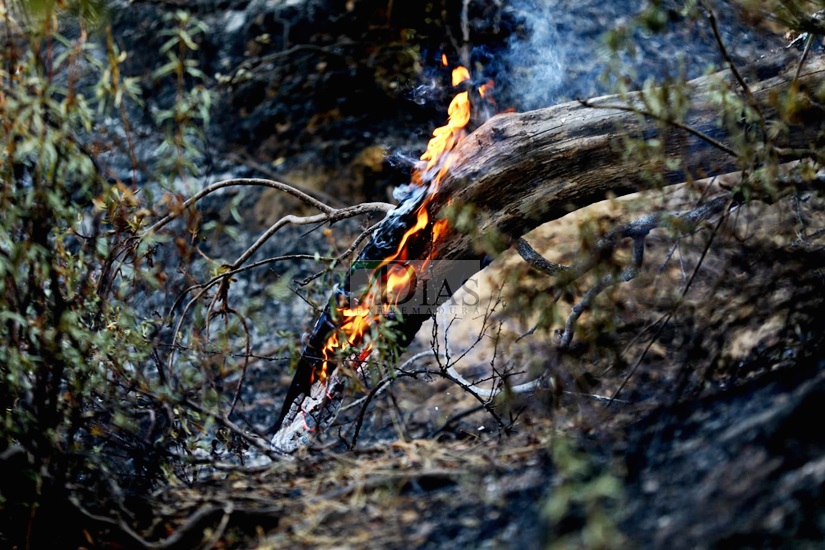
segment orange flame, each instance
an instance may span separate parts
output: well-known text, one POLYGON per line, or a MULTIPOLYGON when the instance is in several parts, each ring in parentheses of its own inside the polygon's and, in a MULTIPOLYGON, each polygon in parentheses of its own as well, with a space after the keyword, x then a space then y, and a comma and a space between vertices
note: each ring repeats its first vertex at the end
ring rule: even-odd
POLYGON ((470 79, 470 74, 468 69, 462 66, 459 66, 452 71, 452 86, 456 87, 463 82, 470 79))
POLYGON ((490 80, 479 87, 478 91, 481 98, 487 98, 491 91, 494 87, 494 81, 490 80))
MULTIPOLYGON (((432 169, 443 159, 447 158, 446 153, 450 152, 466 134, 464 129, 470 120, 470 108, 469 93, 465 91, 460 93, 453 98, 448 109, 449 118, 447 125, 437 128, 429 142, 426 150, 420 159, 426 162, 424 173, 432 169)), ((439 184, 444 174, 440 174, 441 177, 435 178, 435 183, 439 184)))
MULTIPOLYGON (((466 127, 471 118, 471 104, 468 91, 457 93, 449 105, 447 124, 435 129, 425 151, 420 157, 421 165, 415 172, 412 179, 417 185, 429 185, 429 192, 416 214, 416 223, 404 233, 395 252, 380 262, 373 272, 372 285, 363 295, 355 308, 343 308, 338 310, 341 317, 338 331, 329 336, 322 350, 323 361, 317 378, 325 383, 329 370, 329 364, 334 360, 336 352, 344 346, 355 347, 363 341, 371 327, 382 321, 401 296, 414 289, 416 273, 411 266, 398 263, 391 266, 384 275, 381 270, 393 262, 408 260, 407 243, 411 237, 426 229, 431 222, 427 207, 439 185, 448 172, 451 161, 450 153, 467 135, 466 127)), ((439 242, 450 228, 447 219, 439 219, 434 222, 431 229, 432 243, 439 242)), ((452 85, 455 87, 470 79, 470 73, 465 67, 459 66, 452 71, 452 85)), ((374 344, 370 341, 358 355, 358 360, 363 362, 369 356, 374 344)), ((492 80, 477 90, 483 98, 493 85, 492 80)), ((432 251, 419 270, 424 270, 433 257, 432 251)), ((448 61, 446 55, 442 55, 442 64, 447 67, 448 61)))

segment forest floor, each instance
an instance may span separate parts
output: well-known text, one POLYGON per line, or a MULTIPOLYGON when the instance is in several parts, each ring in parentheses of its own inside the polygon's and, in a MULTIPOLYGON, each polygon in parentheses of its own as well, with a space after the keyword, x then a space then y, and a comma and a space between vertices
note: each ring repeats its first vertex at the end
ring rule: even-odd
MULTIPOLYGON (((563 353, 554 348, 551 334, 530 336, 521 352, 552 374, 553 384, 538 392, 496 401, 498 413, 512 423, 506 431, 461 388, 442 379, 397 380, 366 409, 358 447, 351 448, 353 424, 360 410, 356 403, 312 448, 268 465, 246 452, 253 465, 233 471, 213 471, 190 483, 164 488, 154 496, 160 504, 153 532, 198 535, 206 524, 215 547, 439 548, 448 545, 462 548, 625 547, 815 547, 825 539, 825 437, 811 423, 825 414, 825 362, 823 358, 823 257, 821 235, 803 239, 795 220, 799 207, 787 202, 771 206, 752 204, 730 219, 703 258, 710 227, 678 243, 655 233, 648 244, 646 267, 639 279, 613 289, 581 323, 576 345, 563 353), (677 307, 675 300, 696 268, 693 284, 677 307)), ((580 244, 581 226, 589 221, 626 219, 651 202, 632 199, 603 203, 546 225, 526 237, 553 260, 564 261, 580 244)), ((461 371, 469 379, 488 379, 491 357, 515 352, 505 333, 525 330, 504 308, 500 318, 507 326, 478 342, 473 336, 481 327, 477 317, 454 321, 450 338, 460 349, 470 349, 461 371)), ((515 255, 496 260, 482 276, 491 281, 504 281, 517 263, 515 255)), ((661 206, 674 207, 689 199, 690 192, 676 189, 661 206)), ((822 205, 811 199, 803 207, 809 222, 823 214, 822 205)), ((416 351, 430 346, 432 330, 422 329, 416 351)), ((273 407, 271 392, 249 407, 273 407)), ((250 369, 271 369, 265 361, 250 369)))
MULTIPOLYGON (((520 298, 549 292, 553 282, 528 270, 511 250, 479 276, 497 309, 493 315, 473 314, 453 322, 445 317, 423 328, 407 356, 429 349, 434 338, 466 356, 459 368, 467 379, 492 381, 505 367, 514 371, 513 383, 543 377, 543 388, 529 395, 509 395, 493 403, 504 427, 465 390, 437 376, 397 379, 363 409, 360 393, 351 397, 338 423, 311 447, 273 462, 245 446, 218 449, 226 461, 206 466, 192 477, 169 475, 167 483, 131 507, 135 525, 102 523, 101 530, 111 546, 173 548, 445 548, 604 548, 823 547, 825 533, 825 432, 816 423, 825 417, 825 223, 821 199, 811 194, 769 205, 749 204, 724 221, 677 240, 664 229, 649 236, 644 270, 635 280, 609 289, 581 319, 572 347, 560 351, 552 326, 521 339, 537 319, 519 308, 520 298), (364 417, 357 446, 351 443, 359 416, 364 417)), ((431 133, 434 107, 399 108, 411 102, 389 84, 421 77, 420 60, 440 43, 413 44, 394 35, 399 24, 388 13, 381 23, 355 16, 364 3, 284 2, 280 13, 264 11, 262 2, 240 2, 230 10, 204 0, 202 11, 228 30, 211 32, 199 50, 203 69, 210 74, 235 69, 220 86, 222 115, 214 121, 213 139, 232 164, 231 174, 277 175, 350 202, 383 199, 406 172, 394 169, 386 151, 397 148, 406 156, 413 141, 422 147, 431 133), (322 27, 306 24, 316 4, 335 13, 322 27), (286 41, 290 16, 295 42, 286 41)), ((653 210, 680 211, 695 203, 698 186, 602 203, 542 226, 525 238, 550 260, 569 263, 593 235, 653 210)), ((558 49, 566 48, 567 82, 560 79, 540 102, 557 101, 565 94, 593 96, 602 66, 591 62, 604 27, 638 10, 637 2, 555 2, 558 49)), ((157 32, 163 2, 138 2, 120 15, 114 30, 131 52, 124 70, 143 75, 147 106, 174 96, 171 90, 153 89, 149 77, 163 36, 157 32)), ((268 428, 289 384, 290 372, 265 358, 250 362, 240 411, 250 420, 244 427, 260 432, 268 428)), ((675 22, 673 44, 663 35, 642 36, 639 75, 662 70, 656 53, 668 47, 706 61, 719 53, 707 30, 675 22)), ((266 192, 247 199, 243 234, 251 237, 295 206, 266 192)), ((745 60, 782 40, 731 31, 745 60)), ((594 280, 585 277, 560 300, 552 315, 562 321, 594 280)), ((318 232, 282 240, 285 253, 326 242, 318 232)), ((282 324, 299 325, 295 307, 262 312, 282 324)), ((424 12, 416 16, 422 32, 455 24, 424 12)), ((222 196, 204 207, 204 220, 226 219, 222 196)), ((515 75, 509 91, 502 81, 502 96, 517 102, 515 75)), ((493 34, 490 42, 503 49, 510 38, 493 34)), ((229 239, 211 246, 231 257, 229 239)), ((511 18, 512 33, 526 32, 511 18)), ((258 342, 253 352, 268 356, 258 342)))

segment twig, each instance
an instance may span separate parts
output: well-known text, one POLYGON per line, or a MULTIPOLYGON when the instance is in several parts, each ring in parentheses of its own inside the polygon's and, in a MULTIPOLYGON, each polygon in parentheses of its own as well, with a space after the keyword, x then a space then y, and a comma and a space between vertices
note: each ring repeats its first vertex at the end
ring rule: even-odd
POLYGON ((797 82, 804 64, 806 60, 812 46, 815 35, 812 33, 807 33, 808 35, 805 42, 804 48, 794 75, 793 83, 797 82))
POLYGON ((293 254, 269 258, 225 271, 205 282, 191 285, 181 292, 171 306, 166 317, 171 319, 172 314, 186 295, 195 290, 200 290, 207 289, 221 282, 226 279, 243 272, 271 263, 294 260, 310 260, 322 262, 336 262, 335 258, 319 257, 307 254, 293 254))
MULTIPOLYGON (((419 353, 406 360, 403 364, 395 368, 396 371, 401 371, 404 375, 417 374, 417 372, 412 372, 405 370, 414 363, 423 358, 433 356, 435 352, 432 349, 419 353)), ((364 396, 341 408, 341 413, 362 404, 367 400, 369 396, 364 396)), ((392 377, 388 377, 379 381, 379 385, 384 380, 392 377)), ((383 388, 376 393, 376 395, 382 392, 383 388)))
MULTIPOLYGON (((345 259, 354 253, 360 243, 365 239, 372 234, 372 232, 382 223, 379 222, 369 227, 360 233, 353 242, 348 249, 332 260, 332 263, 335 264, 345 259)), ((314 280, 328 272, 329 268, 318 272, 307 277, 300 282, 300 286, 305 286, 314 280)))
POLYGON ((378 211, 387 213, 396 207, 387 203, 365 203, 341 209, 334 209, 329 207, 321 214, 310 216, 300 216, 288 215, 284 216, 273 224, 231 265, 231 270, 239 267, 279 230, 287 224, 304 225, 325 222, 333 223, 340 220, 378 211))
POLYGON ((456 422, 460 420, 477 412, 484 410, 483 405, 478 405, 463 411, 452 416, 443 423, 441 427, 427 435, 428 438, 432 438, 445 431, 447 427, 456 422))
POLYGON ((268 457, 273 460, 277 460, 290 459, 289 455, 279 453, 263 442, 260 437, 255 437, 249 434, 236 425, 224 414, 206 409, 189 399, 183 401, 189 407, 201 414, 209 416, 216 420, 221 425, 229 430, 249 443, 268 457))
POLYGON ((227 308, 228 311, 233 313, 237 316, 243 327, 245 338, 245 351, 243 359, 241 373, 233 399, 229 410, 228 415, 232 414, 240 397, 241 391, 246 378, 250 355, 251 353, 251 339, 248 325, 246 320, 242 315, 232 308, 227 308))
MULTIPOLYGON (((622 240, 629 238, 633 240, 632 264, 617 276, 613 274, 606 275, 584 294, 582 298, 572 309, 566 320, 564 329, 560 333, 559 347, 563 349, 570 346, 579 317, 590 307, 597 296, 607 288, 621 282, 627 282, 636 277, 641 269, 644 257, 645 240, 649 233, 660 226, 667 220, 681 220, 685 225, 678 228, 682 234, 688 233, 702 222, 730 206, 731 200, 726 196, 720 196, 687 212, 650 214, 631 222, 619 226, 610 231, 596 243, 593 254, 571 266, 563 266, 547 261, 522 238, 517 243, 517 251, 535 269, 553 276, 561 274, 564 283, 568 284, 578 279, 595 267, 603 259, 609 257, 622 240)), ((520 336, 519 340, 531 334, 536 330, 537 326, 520 336)), ((556 300, 561 296, 561 292, 556 290, 556 300)))
POLYGON ((700 3, 707 16, 719 49, 729 68, 742 89, 747 99, 747 103, 753 108, 759 116, 763 138, 768 138, 765 129, 765 119, 751 90, 742 76, 724 44, 724 42, 719 31, 714 12, 702 1, 700 3))
MULTIPOLYGON (((670 310, 660 319, 657 330, 629 372, 620 385, 612 395, 606 406, 610 406, 636 371, 658 337, 683 301, 679 299, 670 310)), ((695 267, 689 279, 681 293, 681 297, 684 298, 690 288, 698 273, 714 239, 725 220, 726 216, 721 216, 709 238, 695 267)), ((729 198, 726 203, 727 209, 734 203, 729 198)))
POLYGON ((211 550, 220 540, 223 536, 234 508, 234 505, 232 501, 225 501, 223 509, 223 514, 220 522, 209 539, 203 544, 203 550, 211 550))
MULTIPOLYGON (((191 286, 175 301, 170 312, 174 311, 182 297, 192 290, 200 288, 198 294, 187 303, 179 319, 173 336, 176 342, 188 313, 195 303, 206 294, 207 290, 216 284, 221 283, 220 295, 224 295, 229 291, 226 287, 231 273, 236 273, 253 254, 279 230, 287 224, 302 225, 324 222, 332 223, 336 221, 378 211, 386 213, 394 209, 393 205, 386 203, 367 203, 339 209, 331 207, 288 185, 276 181, 256 179, 230 179, 211 185, 184 202, 178 210, 183 211, 199 200, 211 193, 223 188, 233 186, 263 186, 275 188, 297 197, 312 206, 322 211, 322 213, 310 216, 285 215, 273 224, 229 266, 227 271, 215 277, 205 284, 191 286)), ((154 233, 173 220, 179 214, 169 214, 145 231, 144 236, 154 233)), ((173 372, 175 350, 173 346, 168 359, 169 371, 173 372)))
POLYGON ((616 399, 612 397, 595 394, 590 394, 565 390, 560 393, 568 395, 582 397, 587 397, 593 399, 597 401, 606 402, 614 402, 624 404, 631 404, 631 401, 616 399))
MULTIPOLYGON (((329 217, 329 222, 369 212, 388 212, 394 209, 394 205, 376 202, 363 204, 341 209, 334 208, 303 192, 290 185, 273 180, 254 178, 237 178, 217 182, 206 187, 182 203, 176 212, 163 217, 145 231, 144 236, 154 233, 178 217, 188 208, 210 194, 227 187, 268 187, 282 191, 321 211, 329 217), (348 211, 347 215, 342 215, 342 211, 348 211)), ((315 223, 322 220, 313 216, 311 221, 305 223, 315 223)))
POLYGON ((569 347, 573 337, 578 319, 585 310, 590 308, 595 298, 603 291, 607 288, 621 282, 628 282, 636 277, 641 269, 644 255, 645 237, 638 237, 634 239, 632 265, 628 266, 617 278, 612 274, 608 274, 587 291, 580 301, 572 309, 570 314, 567 318, 564 329, 560 336, 559 348, 564 349, 569 347))
POLYGON ((125 535, 139 547, 154 550, 166 550, 177 545, 187 536, 204 527, 207 520, 221 509, 214 506, 204 506, 187 519, 185 524, 180 527, 169 536, 157 542, 152 542, 145 539, 133 530, 120 518, 114 519, 110 517, 92 513, 83 506, 75 495, 69 495, 69 502, 82 514, 92 520, 115 528, 125 535))
POLYGON ((378 382, 363 399, 363 405, 357 417, 352 439, 348 447, 350 451, 356 447, 358 438, 366 413, 368 407, 375 396, 392 382, 397 377, 387 376, 378 382))
MULTIPOLYGON (((436 374, 456 384, 475 398, 496 421, 500 429, 504 430, 506 434, 509 433, 509 427, 504 422, 493 406, 490 399, 485 399, 477 390, 486 391, 464 380, 455 370, 449 354, 449 345, 447 345, 447 334, 454 318, 445 329, 445 348, 443 356, 438 352, 437 344, 433 344, 435 353, 433 355, 439 368, 437 371, 426 371, 427 374, 436 374), (457 375, 458 376, 452 376, 451 371, 457 375)), ((433 334, 432 338, 433 342, 438 342, 438 324, 434 319, 433 326, 433 334)), ((485 330, 482 328, 481 333, 485 330)), ((478 343, 479 339, 474 343, 478 343)))
POLYGON ((562 271, 570 270, 570 266, 563 265, 548 261, 540 254, 523 238, 519 238, 516 243, 516 249, 518 253, 530 266, 539 271, 548 275, 553 276, 562 271))

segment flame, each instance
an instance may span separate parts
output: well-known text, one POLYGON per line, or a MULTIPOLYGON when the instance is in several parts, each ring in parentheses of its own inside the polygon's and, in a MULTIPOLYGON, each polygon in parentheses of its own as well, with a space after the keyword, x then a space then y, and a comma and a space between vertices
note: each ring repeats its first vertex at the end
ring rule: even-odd
POLYGON ((470 74, 468 69, 462 66, 459 66, 452 71, 452 86, 456 87, 463 82, 470 79, 470 74))
POLYGON ((451 150, 462 136, 463 130, 469 121, 470 115, 469 93, 465 91, 460 93, 453 98, 448 109, 449 119, 447 125, 438 128, 434 131, 424 154, 419 159, 427 162, 425 171, 430 169, 443 157, 445 152, 451 150))
POLYGON ((490 80, 478 88, 479 95, 483 98, 488 98, 491 91, 494 87, 494 81, 490 80))
POLYGON ((447 233, 449 226, 448 221, 446 218, 437 220, 434 224, 432 234, 432 238, 433 242, 439 242, 443 236, 447 233))
POLYGON ((394 261, 399 260, 403 261, 407 259, 407 255, 406 244, 409 237, 426 228, 429 221, 429 215, 426 209, 422 206, 417 213, 417 219, 415 225, 408 229, 402 237, 396 252, 382 261, 376 269, 379 270, 394 261))
MULTIPOLYGON (((450 154, 467 135, 466 129, 471 117, 471 103, 468 91, 462 91, 453 98, 449 106, 447 124, 434 130, 425 152, 420 157, 420 164, 413 174, 412 180, 415 184, 428 187, 427 197, 417 210, 415 223, 403 235, 395 252, 382 260, 373 272, 371 286, 361 297, 356 307, 338 309, 340 315, 338 330, 328 337, 322 350, 322 363, 316 378, 325 383, 336 353, 345 347, 350 348, 361 345, 371 328, 382 321, 397 304, 400 297, 415 289, 417 272, 412 266, 402 263, 408 259, 407 244, 412 237, 427 229, 431 222, 427 207, 448 171, 452 161, 450 154)), ((431 239, 433 243, 439 242, 449 230, 449 223, 445 218, 433 222, 431 228, 431 239)), ((470 79, 470 73, 464 66, 458 66, 452 72, 452 85, 455 87, 470 79)), ((368 342, 357 356, 357 361, 364 362, 372 351, 374 342, 368 342)), ((486 98, 492 85, 491 81, 477 89, 481 97, 486 98)), ((433 257, 432 251, 418 270, 424 271, 433 257)), ((442 65, 448 66, 447 55, 442 55, 442 65)), ((313 371, 311 379, 314 383, 317 375, 313 371)))

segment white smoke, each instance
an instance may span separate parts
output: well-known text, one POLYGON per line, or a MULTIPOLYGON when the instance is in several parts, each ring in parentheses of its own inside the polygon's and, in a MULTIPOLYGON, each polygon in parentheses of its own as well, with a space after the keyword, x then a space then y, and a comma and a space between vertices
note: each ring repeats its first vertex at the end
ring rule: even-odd
POLYGON ((568 61, 568 47, 561 38, 554 16, 559 10, 564 9, 557 0, 521 0, 510 4, 516 18, 523 21, 523 29, 511 37, 505 59, 505 64, 509 66, 508 82, 513 97, 519 104, 520 109, 535 109, 555 103, 558 98, 563 95, 568 61))

